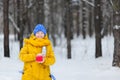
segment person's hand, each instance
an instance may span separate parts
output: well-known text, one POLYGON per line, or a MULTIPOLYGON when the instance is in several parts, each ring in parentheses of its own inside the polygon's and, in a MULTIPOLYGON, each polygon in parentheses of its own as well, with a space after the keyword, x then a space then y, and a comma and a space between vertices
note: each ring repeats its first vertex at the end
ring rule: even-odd
POLYGON ((42 54, 37 54, 36 57, 36 62, 41 63, 45 62, 44 61, 44 55, 42 54))

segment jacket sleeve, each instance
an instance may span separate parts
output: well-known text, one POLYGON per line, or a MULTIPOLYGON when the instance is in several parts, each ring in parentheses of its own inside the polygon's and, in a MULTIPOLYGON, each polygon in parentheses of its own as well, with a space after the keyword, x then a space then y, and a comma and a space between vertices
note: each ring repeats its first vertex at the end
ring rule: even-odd
POLYGON ((51 44, 46 47, 47 49, 45 61, 43 64, 45 65, 49 65, 47 66, 54 64, 55 62, 55 57, 54 52, 52 48, 52 45, 51 44))
POLYGON ((24 62, 36 61, 35 60, 35 56, 37 55, 30 53, 28 53, 28 50, 27 45, 29 44, 25 44, 21 49, 19 55, 19 59, 24 62))

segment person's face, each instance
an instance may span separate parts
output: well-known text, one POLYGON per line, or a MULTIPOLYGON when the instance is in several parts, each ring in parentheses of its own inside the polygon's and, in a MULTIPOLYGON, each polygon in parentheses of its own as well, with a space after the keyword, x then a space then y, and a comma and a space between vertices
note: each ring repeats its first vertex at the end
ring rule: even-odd
POLYGON ((44 34, 42 31, 38 31, 40 32, 37 32, 35 36, 38 38, 44 38, 45 35, 44 34))

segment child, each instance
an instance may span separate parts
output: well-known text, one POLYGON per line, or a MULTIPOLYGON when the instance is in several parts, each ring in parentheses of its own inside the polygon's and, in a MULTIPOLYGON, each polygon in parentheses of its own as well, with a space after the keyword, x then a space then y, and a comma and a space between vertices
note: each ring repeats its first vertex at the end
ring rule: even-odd
POLYGON ((50 73, 50 65, 54 64, 55 62, 55 58, 51 43, 50 42, 50 41, 47 36, 47 33, 45 28, 42 24, 38 24, 33 31, 33 32, 30 37, 29 39, 24 39, 24 43, 25 43, 23 47, 24 48, 21 48, 19 55, 20 60, 24 62, 24 67, 23 71, 22 80, 51 80, 50 73), (42 53, 42 48, 45 47, 46 47, 46 52, 44 56, 42 53))

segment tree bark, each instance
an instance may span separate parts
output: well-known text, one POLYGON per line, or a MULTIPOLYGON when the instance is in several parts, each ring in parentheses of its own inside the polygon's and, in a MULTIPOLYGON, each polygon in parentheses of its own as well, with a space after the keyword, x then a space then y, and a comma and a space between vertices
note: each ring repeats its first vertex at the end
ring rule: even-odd
POLYGON ((71 23, 72 25, 72 18, 71 20, 72 13, 70 7, 70 0, 68 0, 66 4, 66 9, 67 7, 66 14, 67 14, 66 17, 66 23, 67 37, 67 58, 70 59, 71 59, 71 38, 70 40, 71 36, 71 31, 70 30, 72 26, 71 23))
POLYGON ((84 40, 86 37, 86 21, 87 23, 86 15, 86 4, 83 0, 82 3, 82 7, 83 5, 82 10, 82 34, 84 40))
POLYGON ((94 9, 95 13, 95 20, 94 18, 95 22, 95 33, 96 37, 95 35, 96 43, 95 42, 96 46, 96 48, 95 51, 96 49, 95 54, 95 58, 101 57, 102 56, 102 52, 101 39, 101 21, 102 15, 101 8, 100 4, 101 6, 101 0, 95 0, 95 11, 94 9))
POLYGON ((113 15, 114 20, 113 24, 114 24, 113 32, 114 38, 114 48, 113 61, 112 65, 115 66, 116 66, 120 67, 120 21, 119 23, 120 19, 120 13, 116 13, 118 14, 114 13, 114 17, 113 15))
MULTIPOLYGON (((94 14, 93 7, 90 6, 88 9, 89 9, 89 13, 88 11, 89 15, 89 28, 88 26, 89 32, 89 36, 92 37, 93 35, 94 30, 93 29, 93 22, 94 18, 93 20, 94 16, 93 17, 94 14)), ((93 3, 92 0, 88 0, 92 3, 93 3)))
POLYGON ((113 61, 112 65, 115 66, 116 66, 120 67, 120 27, 119 29, 115 29, 113 30, 114 40, 114 48, 113 61))
POLYGON ((120 0, 111 0, 110 2, 112 6, 113 10, 113 29, 114 43, 114 48, 113 59, 112 66, 120 67, 120 0))
POLYGON ((23 46, 23 37, 24 27, 23 18, 23 14, 24 8, 23 10, 24 6, 23 3, 25 2, 22 0, 20 0, 20 50, 23 46))
MULTIPOLYGON (((17 25, 19 29, 20 27, 20 0, 17 0, 17 25)), ((18 40, 20 40, 20 32, 18 32, 18 40)))
POLYGON ((44 23, 44 0, 37 0, 37 2, 36 13, 37 11, 36 15, 37 13, 36 20, 37 18, 37 23, 45 24, 44 23))
POLYGON ((6 57, 10 57, 9 48, 9 17, 8 19, 9 15, 8 17, 9 9, 9 0, 3 0, 3 6, 4 4, 3 9, 3 15, 4 19, 3 17, 4 21, 3 19, 4 23, 4 56, 6 57))
POLYGON ((23 11, 24 13, 23 9, 24 5, 23 4, 23 0, 17 0, 17 24, 20 30, 20 32, 18 34, 18 39, 20 42, 20 50, 22 48, 23 44, 23 33, 24 29, 23 24, 24 26, 23 21, 23 11))
POLYGON ((76 24, 77 30, 77 36, 80 36, 80 13, 78 9, 77 14, 76 24))
POLYGON ((51 14, 50 19, 51 24, 50 25, 51 29, 50 29, 52 40, 53 38, 53 45, 56 46, 56 40, 55 36, 56 30, 56 25, 55 21, 56 23, 55 19, 56 15, 55 16, 56 10, 56 2, 57 4, 56 0, 49 0, 50 2, 50 16, 51 14))

